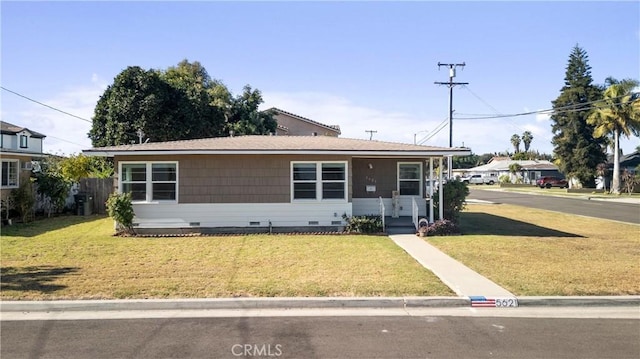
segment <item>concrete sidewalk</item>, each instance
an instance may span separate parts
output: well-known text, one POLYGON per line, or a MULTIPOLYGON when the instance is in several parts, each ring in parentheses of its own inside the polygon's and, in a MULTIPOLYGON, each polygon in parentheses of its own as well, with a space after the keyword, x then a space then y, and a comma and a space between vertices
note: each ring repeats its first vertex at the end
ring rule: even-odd
POLYGON ((405 234, 403 235, 390 235, 389 237, 399 246, 426 268, 432 271, 444 284, 448 286, 459 296, 509 297, 515 297, 515 295, 454 259, 444 253, 428 243, 424 239, 412 234, 405 234))

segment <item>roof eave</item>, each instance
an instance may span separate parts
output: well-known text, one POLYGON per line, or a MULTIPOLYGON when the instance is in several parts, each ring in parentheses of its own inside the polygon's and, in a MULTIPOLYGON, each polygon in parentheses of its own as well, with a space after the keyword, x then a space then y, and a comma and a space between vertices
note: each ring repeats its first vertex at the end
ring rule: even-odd
POLYGON ((362 157, 370 156, 381 157, 389 156, 392 157, 435 157, 458 156, 465 156, 471 154, 471 150, 463 149, 426 151, 377 151, 355 150, 178 150, 144 150, 140 151, 122 150, 123 151, 115 150, 84 150, 83 153, 88 156, 106 157, 123 156, 139 156, 162 155, 342 155, 362 157))

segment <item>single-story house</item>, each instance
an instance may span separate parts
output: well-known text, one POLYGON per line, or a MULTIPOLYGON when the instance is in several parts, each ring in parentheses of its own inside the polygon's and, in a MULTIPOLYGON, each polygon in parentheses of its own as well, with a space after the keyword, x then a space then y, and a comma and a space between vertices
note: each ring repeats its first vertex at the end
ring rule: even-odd
MULTIPOLYGON (((619 156, 620 165, 619 168, 621 176, 622 178, 622 173, 626 170, 636 175, 636 167, 640 165, 640 151, 635 151, 629 154, 619 156)), ((608 173, 605 178, 599 177, 596 180, 596 189, 610 188, 612 184, 613 173, 614 165, 614 157, 612 153, 607 156, 607 165, 608 173)))
POLYGON ((428 178, 435 178, 434 169, 445 157, 470 155, 468 148, 448 148, 322 136, 238 136, 103 147, 82 151, 87 155, 114 157, 116 173, 115 188, 118 192, 132 192, 135 216, 134 222, 138 232, 179 231, 216 232, 238 230, 249 231, 253 228, 272 228, 278 231, 316 231, 342 228, 345 224, 342 216, 376 215, 384 211, 384 216, 411 216, 415 225, 419 216, 429 216, 433 220, 433 210, 428 211, 426 198, 432 194, 426 185, 428 178))
POLYGON ((495 158, 487 164, 464 170, 467 175, 479 174, 486 176, 493 176, 497 178, 503 175, 510 175, 511 173, 509 169, 512 164, 516 163, 521 166, 521 172, 515 175, 522 179, 523 183, 534 184, 538 178, 548 176, 564 178, 556 165, 546 160, 512 160, 507 157, 503 157, 499 158, 495 158))
MULTIPOLYGON (((619 156, 620 166, 620 170, 622 173, 625 169, 635 174, 636 167, 640 165, 640 151, 635 151, 629 154, 619 156)), ((613 156, 611 154, 607 156, 607 166, 611 173, 614 167, 613 156)))
POLYGON ((327 136, 338 137, 341 133, 340 127, 337 125, 327 125, 274 107, 267 110, 275 113, 274 118, 277 123, 276 135, 281 136, 327 136))
POLYGON ((34 165, 37 168, 39 160, 46 156, 43 152, 43 142, 45 135, 27 128, 12 124, 4 121, 0 121, 0 160, 1 164, 0 175, 0 196, 3 200, 11 190, 20 186, 21 181, 29 178, 34 165))

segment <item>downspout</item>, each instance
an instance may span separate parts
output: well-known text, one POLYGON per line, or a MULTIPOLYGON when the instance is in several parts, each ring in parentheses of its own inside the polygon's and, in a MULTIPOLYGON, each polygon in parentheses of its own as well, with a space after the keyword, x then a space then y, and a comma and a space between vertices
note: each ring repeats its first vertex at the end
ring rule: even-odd
POLYGON ((434 188, 433 187, 434 183, 433 178, 433 157, 429 157, 429 184, 430 182, 429 189, 429 202, 428 200, 429 206, 428 205, 429 214, 429 223, 434 223, 433 197, 434 188))
POLYGON ((439 188, 438 192, 439 196, 439 204, 438 208, 439 212, 439 219, 442 220, 444 219, 443 214, 443 182, 442 184, 443 176, 443 172, 442 167, 443 163, 443 159, 441 156, 439 159, 439 169, 440 167, 438 184, 439 188))

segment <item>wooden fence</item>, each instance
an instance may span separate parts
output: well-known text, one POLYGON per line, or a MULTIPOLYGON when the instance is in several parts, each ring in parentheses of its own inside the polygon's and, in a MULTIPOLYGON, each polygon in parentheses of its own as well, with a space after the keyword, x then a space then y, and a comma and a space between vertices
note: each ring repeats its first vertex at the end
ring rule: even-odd
POLYGON ((93 198, 92 214, 106 214, 106 202, 110 194, 114 192, 115 189, 114 178, 86 178, 80 180, 80 192, 84 192, 93 198))

